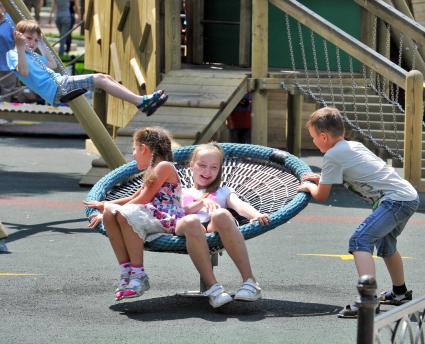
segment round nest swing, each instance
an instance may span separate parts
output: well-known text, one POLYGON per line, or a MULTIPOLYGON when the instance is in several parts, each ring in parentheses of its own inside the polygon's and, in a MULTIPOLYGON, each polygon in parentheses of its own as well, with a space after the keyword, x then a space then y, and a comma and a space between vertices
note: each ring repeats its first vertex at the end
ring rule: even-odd
MULTIPOLYGON (((246 219, 234 214, 238 221, 240 230, 246 240, 250 239, 269 231, 288 221, 306 207, 310 199, 310 195, 305 193, 297 193, 296 189, 303 175, 311 170, 303 161, 287 152, 262 146, 243 144, 221 143, 225 156, 222 179, 222 184, 233 188, 239 197, 253 206, 260 212, 269 214, 271 222, 267 225, 261 225, 256 221, 251 223, 246 219)), ((87 195, 87 201, 107 201, 128 196, 134 193, 142 184, 143 173, 138 170, 134 160, 112 171, 97 182, 87 195)), ((166 234, 154 240, 145 242, 145 250, 161 252, 187 253, 185 238, 166 234)), ((181 179, 182 187, 189 187, 193 184, 189 163, 192 151, 197 146, 186 146, 172 150, 179 175, 181 179)), ((223 248, 219 235, 215 233, 207 233, 207 242, 212 253, 223 248)), ((86 207, 86 215, 89 217, 98 210, 86 207)), ((96 227, 101 233, 106 234, 102 223, 96 227)))

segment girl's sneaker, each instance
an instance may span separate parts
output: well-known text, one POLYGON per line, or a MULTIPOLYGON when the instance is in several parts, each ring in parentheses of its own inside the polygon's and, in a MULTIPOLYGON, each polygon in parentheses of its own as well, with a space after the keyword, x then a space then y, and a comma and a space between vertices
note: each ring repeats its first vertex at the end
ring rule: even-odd
POLYGON ((153 114, 157 109, 167 101, 168 97, 168 96, 163 90, 159 90, 152 93, 152 94, 148 96, 144 96, 143 99, 142 103, 137 106, 137 108, 143 112, 145 112, 147 116, 149 116, 153 114))
POLYGON ((394 305, 400 305, 408 302, 412 300, 412 294, 413 294, 412 290, 410 290, 405 293, 400 295, 398 295, 391 291, 381 292, 379 300, 381 304, 394 305))
POLYGON ((125 274, 121 274, 119 283, 115 291, 115 299, 118 301, 122 299, 123 297, 123 293, 129 283, 129 274, 127 273, 123 273, 125 274))
POLYGON ((240 301, 255 301, 261 298, 262 297, 261 293, 261 289, 258 284, 258 283, 253 281, 252 279, 248 279, 248 280, 244 282, 240 289, 236 292, 234 299, 240 301))
POLYGON ((220 284, 217 283, 212 286, 206 291, 204 292, 204 296, 208 296, 210 305, 214 308, 217 308, 222 306, 227 303, 231 302, 233 300, 232 298, 224 289, 220 284))
POLYGON ((131 275, 130 278, 128 285, 122 293, 122 295, 121 299, 128 298, 132 298, 141 296, 146 291, 150 289, 149 279, 146 273, 142 275, 131 275))

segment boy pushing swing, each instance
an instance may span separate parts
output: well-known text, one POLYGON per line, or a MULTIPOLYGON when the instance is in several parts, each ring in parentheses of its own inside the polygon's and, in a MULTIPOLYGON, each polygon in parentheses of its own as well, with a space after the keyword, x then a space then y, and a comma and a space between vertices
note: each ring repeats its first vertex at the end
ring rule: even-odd
MULTIPOLYGON (((307 128, 314 143, 324 155, 323 167, 321 174, 307 173, 302 180, 314 182, 310 183, 303 182, 299 187, 297 191, 310 193, 315 200, 324 201, 328 198, 333 184, 344 184, 370 202, 373 208, 373 212, 357 228, 349 240, 349 251, 354 257, 356 267, 359 276, 370 275, 376 278, 375 265, 372 255, 376 246, 378 256, 383 258, 391 278, 393 286, 391 290, 382 293, 379 298, 380 303, 385 304, 399 305, 412 300, 412 291, 406 289, 402 259, 397 249, 397 238, 403 230, 409 219, 418 208, 419 204, 418 194, 412 185, 398 175, 392 167, 386 166, 385 162, 370 151, 362 143, 344 140, 345 131, 342 117, 336 108, 326 107, 314 112, 307 123, 307 128)), ((338 316, 344 318, 357 318, 358 307, 354 304, 345 306, 338 316)))

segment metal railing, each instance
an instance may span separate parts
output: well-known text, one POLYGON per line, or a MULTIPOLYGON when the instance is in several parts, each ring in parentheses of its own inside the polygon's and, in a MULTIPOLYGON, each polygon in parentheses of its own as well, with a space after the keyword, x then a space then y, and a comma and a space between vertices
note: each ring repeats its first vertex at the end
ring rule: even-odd
POLYGON ((360 277, 357 287, 360 295, 360 300, 356 303, 359 308, 357 330, 357 344, 371 344, 398 343, 425 344, 424 326, 425 306, 425 296, 407 303, 375 317, 375 310, 377 305, 376 290, 376 282, 373 277, 366 275, 360 277))

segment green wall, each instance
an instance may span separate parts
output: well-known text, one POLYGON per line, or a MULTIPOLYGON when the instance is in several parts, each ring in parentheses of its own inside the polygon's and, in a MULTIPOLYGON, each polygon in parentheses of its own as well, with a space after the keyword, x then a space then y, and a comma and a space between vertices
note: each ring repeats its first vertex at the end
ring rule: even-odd
MULTIPOLYGON (((214 24, 204 23, 204 62, 216 62, 231 65, 237 65, 239 57, 239 25, 214 24)), ((222 20, 226 21, 239 22, 240 8, 240 0, 206 0, 204 6, 204 18, 207 20, 222 20)))
MULTIPOLYGON (((239 35, 239 25, 212 24, 204 23, 204 58, 205 62, 214 62, 234 65, 238 65, 239 35)), ((356 38, 360 39, 361 23, 361 8, 351 0, 302 0, 298 1, 356 38)), ((269 11, 269 68, 292 68, 284 13, 270 4, 269 11)), ((216 20, 239 21, 240 0, 216 0, 212 1, 205 1, 205 19, 216 20)), ((300 47, 298 30, 296 22, 291 18, 291 28, 296 68, 304 69, 300 47)), ((309 69, 314 69, 314 64, 310 31, 303 27, 303 35, 305 51, 309 69)), ((326 71, 326 66, 323 42, 321 38, 315 35, 315 43, 319 68, 326 71)), ((332 70, 337 70, 336 57, 336 50, 334 46, 328 43, 328 51, 329 61, 332 70)), ((343 71, 349 71, 349 62, 347 57, 341 50, 341 67, 343 71)), ((354 70, 358 70, 358 64, 354 62, 354 70)))

